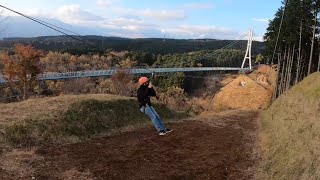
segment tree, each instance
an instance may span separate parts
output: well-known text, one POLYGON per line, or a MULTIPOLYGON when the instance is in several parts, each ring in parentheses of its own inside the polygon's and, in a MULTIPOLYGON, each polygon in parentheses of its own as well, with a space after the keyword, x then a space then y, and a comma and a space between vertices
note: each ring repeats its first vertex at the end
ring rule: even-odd
POLYGON ((315 64, 318 62, 319 46, 318 42, 319 24, 318 14, 319 10, 319 1, 315 0, 283 0, 283 6, 279 8, 275 15, 274 19, 269 22, 269 26, 265 35, 264 38, 266 44, 265 55, 269 59, 273 59, 272 63, 278 62, 278 73, 280 76, 276 85, 279 92, 276 96, 289 89, 292 85, 297 83, 314 70, 315 70, 315 64), (283 18, 283 23, 280 27, 282 16, 283 18), (278 47, 276 44, 278 39, 278 47), (272 58, 270 57, 279 57, 277 58, 272 58))
POLYGON ((41 71, 40 60, 40 58, 44 56, 44 52, 39 50, 34 49, 32 46, 16 45, 15 48, 15 55, 11 56, 8 55, 8 53, 2 53, 0 57, 3 60, 4 64, 4 74, 9 78, 7 79, 11 82, 17 79, 22 87, 23 96, 23 100, 25 100, 27 95, 28 88, 34 88, 30 87, 35 80, 36 80, 37 76, 41 71))
POLYGON ((264 56, 262 54, 258 54, 256 58, 256 59, 255 63, 259 63, 259 64, 264 60, 264 56))
POLYGON ((120 67, 123 68, 131 68, 135 66, 136 66, 137 62, 135 61, 129 60, 131 59, 125 59, 127 60, 123 60, 119 62, 120 67))
MULTIPOLYGON (((320 10, 320 2, 317 0, 315 1, 313 1, 312 7, 314 15, 313 23, 314 21, 314 23, 312 27, 313 31, 312 40, 311 51, 309 61, 308 72, 308 76, 311 72, 311 68, 313 63, 314 56, 313 55, 315 40, 316 33, 317 31, 317 27, 319 23, 317 18, 320 10)), ((320 55, 320 52, 319 53, 320 55)))
MULTIPOLYGON (((311 44, 312 30, 311 28, 313 24, 313 15, 311 7, 313 6, 311 0, 290 0, 287 5, 285 15, 283 22, 279 39, 278 45, 280 52, 285 49, 287 45, 298 44, 300 36, 299 37, 300 26, 300 22, 302 22, 302 41, 303 49, 309 54, 310 44, 311 44)), ((274 19, 269 22, 269 26, 265 35, 264 38, 266 45, 266 51, 265 49, 266 54, 269 58, 273 55, 273 51, 275 46, 278 33, 280 25, 282 15, 284 12, 284 7, 285 1, 283 1, 283 6, 279 8, 275 15, 274 19)))
POLYGON ((136 85, 132 80, 133 79, 132 75, 127 73, 127 72, 120 70, 119 70, 110 78, 111 82, 111 88, 110 86, 111 93, 124 96, 132 96, 133 92, 134 93, 136 85))

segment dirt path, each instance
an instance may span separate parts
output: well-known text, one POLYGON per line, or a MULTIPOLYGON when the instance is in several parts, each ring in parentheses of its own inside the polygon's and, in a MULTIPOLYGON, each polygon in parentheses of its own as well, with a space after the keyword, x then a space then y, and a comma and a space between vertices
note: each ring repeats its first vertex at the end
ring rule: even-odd
POLYGON ((168 124, 175 131, 165 136, 158 136, 154 131, 153 127, 149 127, 108 137, 101 138, 79 143, 61 146, 43 147, 37 150, 22 151, 18 150, 6 154, 0 161, 0 179, 29 179, 33 176, 37 179, 202 179, 253 179, 254 169, 256 166, 255 143, 257 135, 257 113, 242 111, 230 111, 217 114, 213 113, 204 114, 192 120, 187 120, 175 123, 168 124))
POLYGON ((169 125, 175 131, 165 136, 158 136, 152 127, 144 128, 133 131, 120 134, 110 137, 105 137, 75 144, 65 145, 60 147, 42 148, 35 152, 45 158, 41 164, 34 164, 36 170, 35 175, 36 179, 150 179, 248 179, 252 179, 256 160, 254 153, 255 142, 257 131, 257 113, 249 112, 234 111, 221 114, 209 114, 203 115, 194 120, 188 120, 178 123, 170 123, 169 125))

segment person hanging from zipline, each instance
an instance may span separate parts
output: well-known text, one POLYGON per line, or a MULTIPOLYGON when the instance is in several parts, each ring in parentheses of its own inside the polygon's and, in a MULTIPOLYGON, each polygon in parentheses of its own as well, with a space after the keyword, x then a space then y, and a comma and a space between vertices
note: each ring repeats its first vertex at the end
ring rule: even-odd
POLYGON ((156 93, 154 89, 152 84, 147 77, 140 77, 139 80, 139 88, 137 91, 137 98, 139 103, 140 111, 148 116, 151 120, 154 126, 157 130, 160 136, 161 135, 165 135, 165 134, 173 131, 173 130, 166 128, 160 117, 157 113, 155 109, 153 107, 150 100, 150 97, 155 97, 156 95, 156 93))

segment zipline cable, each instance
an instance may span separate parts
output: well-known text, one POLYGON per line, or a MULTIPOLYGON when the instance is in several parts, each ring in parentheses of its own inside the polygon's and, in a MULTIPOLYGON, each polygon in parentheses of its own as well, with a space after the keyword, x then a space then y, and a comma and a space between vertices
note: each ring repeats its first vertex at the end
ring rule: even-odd
MULTIPOLYGON (((57 26, 53 27, 49 25, 50 24, 45 22, 32 17, 24 14, 20 12, 14 10, 2 5, 0 5, 0 7, 1 7, 10 11, 26 18, 33 21, 46 27, 58 32, 71 38, 78 41, 91 47, 96 48, 98 48, 93 45, 93 44, 87 42, 77 37, 70 35, 69 34, 62 31, 63 29, 64 31, 64 29, 57 26), (60 29, 62 30, 59 30, 60 29)), ((70 32, 72 31, 66 30, 70 32)))

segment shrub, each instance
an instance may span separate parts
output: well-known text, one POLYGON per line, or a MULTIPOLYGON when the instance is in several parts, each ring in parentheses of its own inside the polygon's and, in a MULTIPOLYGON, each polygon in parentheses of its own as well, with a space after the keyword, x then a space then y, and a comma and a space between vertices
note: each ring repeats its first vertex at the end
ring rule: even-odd
POLYGON ((111 81, 110 90, 112 94, 120 95, 125 96, 132 96, 136 89, 136 84, 131 80, 133 79, 132 75, 129 74, 124 71, 120 70, 118 70, 116 74, 113 75, 110 79, 111 81))
POLYGON ((189 107, 188 106, 188 100, 189 100, 184 90, 178 87, 169 87, 166 91, 160 92, 158 96, 159 97, 159 101, 167 105, 171 108, 181 111, 187 111, 189 107))
POLYGON ((94 87, 95 89, 95 83, 92 82, 92 79, 88 78, 81 78, 79 79, 73 79, 69 80, 65 83, 64 84, 62 88, 62 92, 65 94, 87 94, 93 92, 95 92, 94 87))

